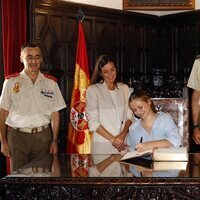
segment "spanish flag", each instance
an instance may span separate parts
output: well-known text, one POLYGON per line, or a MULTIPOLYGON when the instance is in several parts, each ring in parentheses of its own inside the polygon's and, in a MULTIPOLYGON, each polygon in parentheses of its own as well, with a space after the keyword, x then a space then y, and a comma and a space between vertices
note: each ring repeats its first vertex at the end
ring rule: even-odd
POLYGON ((76 55, 75 73, 70 108, 70 122, 68 128, 68 136, 67 153, 71 153, 88 154, 91 152, 91 133, 89 132, 87 119, 86 118, 85 108, 86 104, 86 91, 88 87, 90 84, 90 80, 88 62, 87 50, 82 22, 79 22, 79 31, 76 55))

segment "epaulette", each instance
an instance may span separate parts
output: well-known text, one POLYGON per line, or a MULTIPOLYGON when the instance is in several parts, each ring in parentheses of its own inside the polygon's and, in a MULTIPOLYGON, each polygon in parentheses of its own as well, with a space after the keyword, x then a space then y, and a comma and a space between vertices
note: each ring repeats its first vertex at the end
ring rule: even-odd
POLYGON ((21 74, 18 72, 11 74, 5 77, 6 79, 10 79, 10 78, 19 76, 21 74))
POLYGON ((48 74, 44 74, 45 77, 49 79, 54 80, 56 82, 57 82, 57 78, 53 76, 48 74))

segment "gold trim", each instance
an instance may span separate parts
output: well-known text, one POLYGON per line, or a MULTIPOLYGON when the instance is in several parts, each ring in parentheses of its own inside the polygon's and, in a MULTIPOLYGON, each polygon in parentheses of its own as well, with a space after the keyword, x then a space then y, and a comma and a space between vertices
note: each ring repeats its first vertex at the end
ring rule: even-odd
POLYGON ((140 0, 123 0, 123 9, 126 10, 194 10, 195 8, 195 0, 182 0, 182 2, 178 2, 177 4, 177 0, 169 0, 167 3, 166 0, 159 0, 159 2, 153 3, 152 4, 152 0, 146 0, 146 2, 144 3, 137 2, 140 0))

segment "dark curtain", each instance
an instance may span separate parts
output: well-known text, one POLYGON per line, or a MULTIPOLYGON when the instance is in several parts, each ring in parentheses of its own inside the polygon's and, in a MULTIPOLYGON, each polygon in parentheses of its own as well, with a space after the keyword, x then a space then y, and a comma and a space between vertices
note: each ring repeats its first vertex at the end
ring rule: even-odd
POLYGON ((2 5, 2 37, 3 55, 4 71, 4 75, 6 76, 15 72, 17 72, 21 71, 22 67, 20 61, 20 48, 22 44, 26 41, 26 29, 27 25, 26 8, 26 0, 1 0, 2 5))
MULTIPOLYGON (((2 53, 4 70, 4 76, 6 76, 15 72, 18 72, 22 70, 22 66, 20 62, 20 51, 21 45, 25 42, 26 42, 27 23, 26 4, 26 0, 1 0, 1 11, 2 19, 1 23, 2 27, 2 45, 1 45, 3 49, 2 53)), ((0 152, 0 162, 3 162, 3 164, 0 163, 2 167, 5 165, 5 161, 0 152)), ((7 173, 10 173, 9 159, 7 159, 7 173)), ((0 170, 1 174, 3 174, 3 170, 1 167, 0 170)))

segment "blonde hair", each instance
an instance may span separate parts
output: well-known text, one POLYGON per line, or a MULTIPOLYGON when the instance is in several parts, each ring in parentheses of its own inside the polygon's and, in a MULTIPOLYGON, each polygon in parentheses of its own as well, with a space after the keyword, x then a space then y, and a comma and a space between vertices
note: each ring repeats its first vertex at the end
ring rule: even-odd
POLYGON ((139 91, 135 91, 132 93, 131 94, 129 98, 129 106, 130 104, 133 100, 138 100, 143 101, 147 103, 149 100, 150 102, 150 106, 153 112, 157 113, 157 111, 155 107, 154 103, 148 94, 143 90, 137 90, 139 91))

